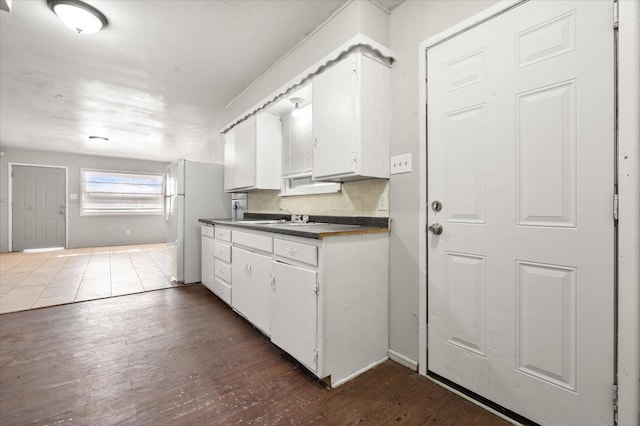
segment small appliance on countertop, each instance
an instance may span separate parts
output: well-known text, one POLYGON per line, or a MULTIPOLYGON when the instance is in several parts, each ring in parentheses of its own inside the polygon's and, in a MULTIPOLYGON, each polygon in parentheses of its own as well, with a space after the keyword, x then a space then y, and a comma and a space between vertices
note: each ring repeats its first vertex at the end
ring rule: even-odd
POLYGON ((231 209, 232 215, 232 220, 243 219, 244 215, 247 210, 247 193, 232 193, 231 195, 232 205, 231 209))

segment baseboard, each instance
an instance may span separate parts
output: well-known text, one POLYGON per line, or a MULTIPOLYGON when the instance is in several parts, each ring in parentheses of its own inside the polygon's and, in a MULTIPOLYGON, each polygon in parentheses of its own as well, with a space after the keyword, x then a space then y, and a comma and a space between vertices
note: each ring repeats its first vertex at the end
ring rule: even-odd
POLYGON ((388 349, 388 358, 414 371, 418 371, 418 362, 402 354, 391 349, 388 349))
POLYGON ((389 358, 385 357, 381 359, 374 362, 352 374, 339 380, 335 382, 331 381, 331 388, 335 388, 349 381, 363 373, 385 362, 389 358))

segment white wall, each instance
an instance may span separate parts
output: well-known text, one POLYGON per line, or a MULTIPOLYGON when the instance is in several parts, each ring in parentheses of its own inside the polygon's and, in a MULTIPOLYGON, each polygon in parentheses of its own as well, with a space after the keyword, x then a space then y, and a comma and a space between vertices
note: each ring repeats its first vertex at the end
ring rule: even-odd
MULTIPOLYGON (((8 251, 8 183, 8 163, 19 163, 64 166, 68 167, 68 193, 80 194, 80 168, 86 168, 157 173, 163 173, 167 163, 159 162, 73 154, 1 148, 5 155, 0 158, 0 251, 4 252, 8 251)), ((162 215, 119 216, 80 216, 80 200, 68 200, 68 248, 165 242, 165 234, 164 219, 162 215), (125 234, 129 229, 129 235, 125 234)))
POLYGON ((418 86, 421 82, 418 75, 418 47, 419 43, 495 3, 491 0, 449 1, 445 0, 413 1, 409 0, 393 9, 390 18, 390 48, 395 51, 397 58, 392 67, 391 146, 391 155, 412 153, 413 173, 391 175, 389 194, 390 215, 393 219, 390 246, 390 349, 409 366, 418 362, 418 278, 419 264, 427 260, 418 258, 418 232, 424 232, 418 229, 418 212, 419 176, 426 170, 419 170, 418 86))

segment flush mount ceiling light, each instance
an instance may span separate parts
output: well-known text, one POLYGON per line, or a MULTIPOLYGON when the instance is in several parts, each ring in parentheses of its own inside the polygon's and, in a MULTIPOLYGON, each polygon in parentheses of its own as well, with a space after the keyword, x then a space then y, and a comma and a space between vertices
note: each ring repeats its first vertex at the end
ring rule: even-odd
POLYGON ((300 108, 300 103, 301 105, 304 101, 304 99, 300 97, 294 97, 290 99, 290 101, 294 106, 295 110, 296 109, 300 108))
POLYGON ((73 30, 79 33, 86 34, 94 33, 107 26, 108 21, 104 14, 94 7, 79 0, 47 0, 48 6, 58 17, 63 23, 73 30))
POLYGON ((289 101, 293 104, 294 108, 293 112, 292 110, 292 115, 294 118, 298 118, 300 114, 299 110, 300 106, 304 101, 304 99, 300 97, 294 97, 289 99, 289 101))
POLYGON ((109 138, 100 136, 93 136, 93 135, 88 137, 90 141, 94 143, 99 146, 101 146, 105 144, 109 141, 109 138))

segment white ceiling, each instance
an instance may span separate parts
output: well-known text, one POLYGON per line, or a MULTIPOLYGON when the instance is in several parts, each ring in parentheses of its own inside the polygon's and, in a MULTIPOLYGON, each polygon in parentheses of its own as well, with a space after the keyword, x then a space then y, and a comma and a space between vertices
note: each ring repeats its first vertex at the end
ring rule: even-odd
MULTIPOLYGON (((342 5, 347 0, 233 0, 221 1, 115 0, 87 1, 108 16, 109 24, 105 30, 89 35, 79 35, 66 28, 48 8, 45 0, 14 0, 11 13, 0 12, 0 146, 168 161, 179 158, 213 161, 211 149, 218 137, 218 130, 227 123, 219 122, 224 106, 342 5), (100 146, 89 141, 91 135, 108 137, 110 142, 100 146)), ((379 1, 389 9, 398 4, 398 0, 379 1)))

